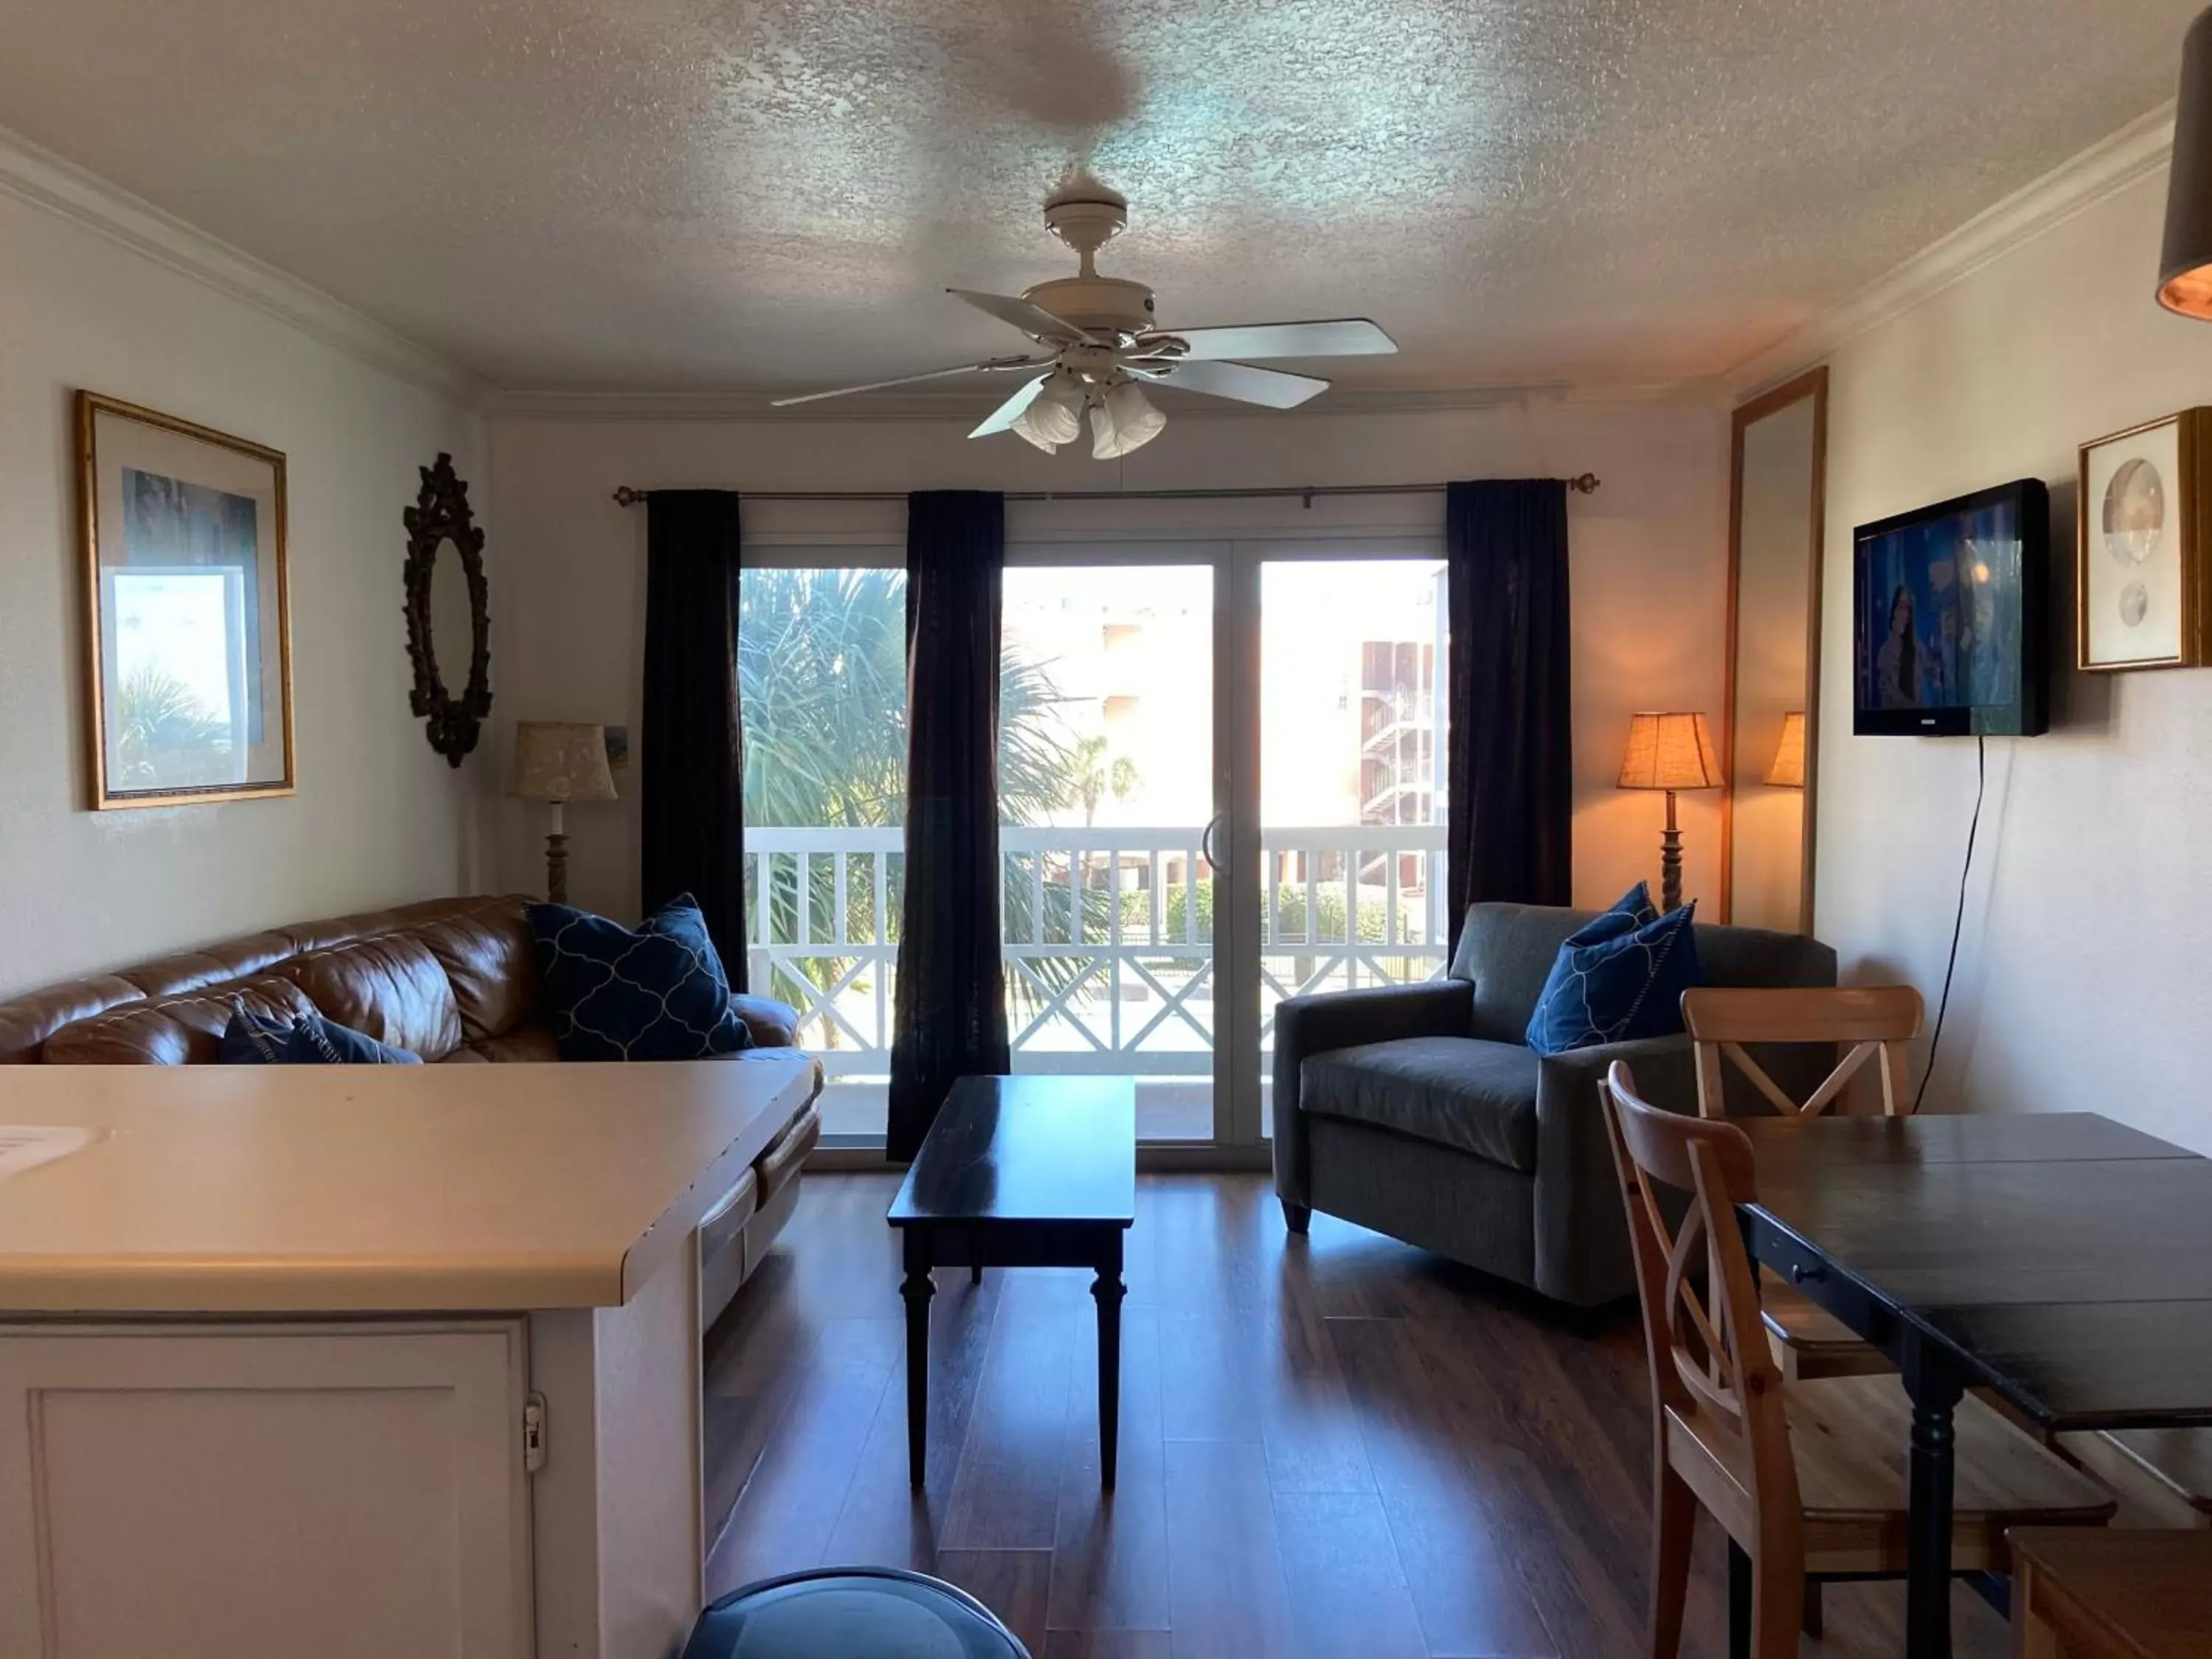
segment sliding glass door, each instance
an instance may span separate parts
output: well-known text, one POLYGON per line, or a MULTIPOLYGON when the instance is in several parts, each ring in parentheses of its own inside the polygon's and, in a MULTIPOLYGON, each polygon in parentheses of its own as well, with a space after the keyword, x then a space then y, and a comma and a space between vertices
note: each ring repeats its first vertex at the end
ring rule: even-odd
MULTIPOLYGON (((1443 968, 1445 590, 1435 538, 1017 544, 1006 574, 1000 696, 1002 946, 1014 1070, 1133 1078, 1141 1137, 1152 1143, 1261 1148, 1269 1133, 1273 1012, 1285 996, 1430 978, 1443 968)), ((825 1061, 824 1131, 836 1145, 881 1145, 904 858, 905 751, 904 578, 896 548, 748 550, 739 644, 746 757, 750 982, 801 1010, 801 1042, 825 1061)))
POLYGON ((1310 556, 1265 557, 1260 567, 1257 880, 1260 1133, 1271 1135, 1273 1043, 1275 1007, 1288 996, 1420 981, 1441 971, 1449 929, 1444 909, 1446 572, 1441 557, 1382 547, 1369 556, 1346 558, 1339 548, 1318 547, 1310 556))
POLYGON ((1007 572, 1002 729, 1036 719, 1018 752, 1001 744, 1008 779, 1058 769, 1061 784, 1006 789, 1006 964, 1017 1071, 1107 1073, 1136 1079, 1140 1134, 1149 1140, 1259 1148, 1269 1133, 1273 1010, 1288 995, 1427 979, 1443 968, 1445 574, 1433 538, 1023 548, 1007 572))
POLYGON ((1207 830, 1217 811, 1212 730, 1218 560, 1210 548, 1022 549, 1006 571, 1000 711, 1000 778, 1004 963, 1015 1072, 1127 1076, 1135 1080, 1139 1136, 1151 1141, 1205 1142, 1216 1139, 1217 1000, 1215 890, 1207 830))

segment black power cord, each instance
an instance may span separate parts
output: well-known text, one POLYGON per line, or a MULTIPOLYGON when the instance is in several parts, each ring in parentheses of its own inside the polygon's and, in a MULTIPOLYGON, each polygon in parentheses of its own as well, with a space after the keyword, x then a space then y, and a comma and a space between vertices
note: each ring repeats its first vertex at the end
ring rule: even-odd
POLYGON ((1985 738, 1977 735, 1977 792, 1962 866, 1952 940, 1927 1062, 1914 1102, 1914 1112, 1917 1116, 1934 1073, 1962 932, 1963 917, 1978 830, 1985 793, 1986 769, 1985 738))

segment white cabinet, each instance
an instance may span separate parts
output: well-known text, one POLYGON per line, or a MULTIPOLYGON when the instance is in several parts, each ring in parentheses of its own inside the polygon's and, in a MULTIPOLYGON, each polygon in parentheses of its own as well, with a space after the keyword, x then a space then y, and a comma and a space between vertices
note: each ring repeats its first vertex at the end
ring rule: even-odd
POLYGON ((0 1654, 68 1659, 240 1659, 248 1656, 311 1655, 325 1659, 527 1659, 533 1650, 531 1514, 522 1429, 527 1374, 526 1323, 518 1318, 365 1324, 20 1325, 0 1327, 0 1654))

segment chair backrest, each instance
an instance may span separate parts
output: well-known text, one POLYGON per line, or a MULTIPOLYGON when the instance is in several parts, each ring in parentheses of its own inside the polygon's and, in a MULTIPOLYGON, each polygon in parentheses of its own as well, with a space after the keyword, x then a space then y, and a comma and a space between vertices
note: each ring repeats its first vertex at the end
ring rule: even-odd
POLYGON ((1724 1059, 1733 1063, 1764 1098, 1782 1115, 1814 1116, 1829 1110, 1867 1061, 1879 1056, 1884 1114, 1894 1116, 1911 1112, 1905 1047, 1921 1030, 1924 1009, 1919 992, 1908 986, 1875 988, 1696 988, 1684 994, 1681 1011, 1695 1050, 1699 1111, 1706 1119, 1726 1117, 1724 1059), (1747 1049, 1748 1044, 1850 1045, 1841 1060, 1814 1090, 1801 1101, 1793 1097, 1747 1049))
MULTIPOLYGON (((1474 987, 1473 1036, 1520 1043, 1564 939, 1595 917, 1596 911, 1481 901, 1468 907, 1449 975, 1474 987)), ((1705 984, 1724 986, 1833 986, 1838 972, 1833 949, 1808 936, 1699 922, 1694 933, 1705 984)))
POLYGON ((1655 1435, 1665 1448, 1668 1412, 1698 1415, 1734 1444, 1729 1461, 1760 1517, 1786 1525, 1802 1511, 1785 1410, 1784 1383, 1766 1340, 1753 1273, 1734 1206, 1756 1200, 1753 1148, 1742 1131, 1731 1122, 1692 1118, 1656 1109, 1640 1097, 1628 1066, 1616 1060, 1600 1090, 1627 1214, 1654 1394, 1655 1435), (1679 1226, 1671 1225, 1653 1183, 1687 1193, 1690 1203, 1679 1226))

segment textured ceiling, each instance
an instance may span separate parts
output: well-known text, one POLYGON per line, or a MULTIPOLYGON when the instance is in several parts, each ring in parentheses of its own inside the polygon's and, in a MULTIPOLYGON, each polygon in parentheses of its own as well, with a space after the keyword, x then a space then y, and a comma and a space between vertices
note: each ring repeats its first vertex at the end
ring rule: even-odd
POLYGON ((2189 0, 31 0, 12 10, 0 59, 0 123, 338 296, 501 386, 521 388, 795 389, 925 369, 1022 343, 940 293, 948 284, 1011 292, 1073 265, 1042 231, 1036 204, 1065 167, 1080 159, 1131 198, 1131 227, 1102 264, 1156 287, 1163 321, 1187 325, 1364 313, 1396 335, 1404 355, 1336 365, 1340 384, 1413 387, 1648 380, 1724 370, 2024 183, 2171 96, 2189 0))

